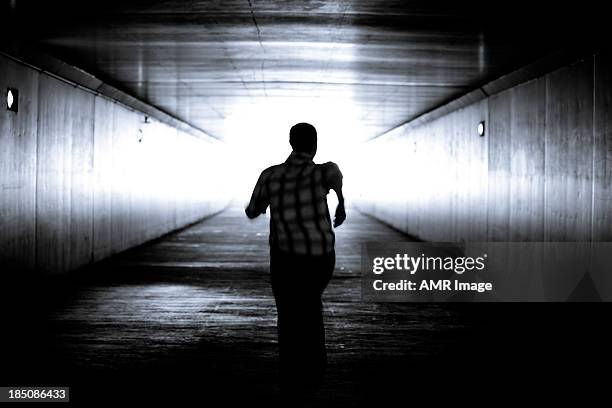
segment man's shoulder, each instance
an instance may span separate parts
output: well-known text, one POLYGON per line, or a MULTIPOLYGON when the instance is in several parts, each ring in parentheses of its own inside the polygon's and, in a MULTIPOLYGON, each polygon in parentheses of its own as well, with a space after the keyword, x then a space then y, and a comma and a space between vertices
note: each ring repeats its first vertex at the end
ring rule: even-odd
POLYGON ((329 162, 318 164, 318 165, 324 172, 329 173, 340 173, 340 171, 339 166, 335 163, 331 161, 327 161, 329 162))
POLYGON ((318 164, 319 166, 326 167, 338 167, 338 166, 335 162, 329 161, 327 162, 318 164))
POLYGON ((260 177, 263 179, 266 179, 272 175, 281 171, 284 169, 284 163, 279 164, 273 165, 263 170, 260 177))

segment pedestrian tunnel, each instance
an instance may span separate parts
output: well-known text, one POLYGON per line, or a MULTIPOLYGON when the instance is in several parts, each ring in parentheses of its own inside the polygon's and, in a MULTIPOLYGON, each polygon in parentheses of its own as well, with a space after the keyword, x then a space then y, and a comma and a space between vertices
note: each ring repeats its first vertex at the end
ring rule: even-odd
MULTIPOLYGON (((0 3, 0 277, 9 315, 24 307, 26 316, 47 321, 53 329, 43 337, 59 347, 72 365, 67 376, 80 372, 79 355, 103 369, 156 360, 165 353, 179 360, 178 370, 192 368, 186 360, 220 365, 243 358, 255 367, 269 360, 273 307, 266 279, 268 217, 250 221, 242 213, 262 169, 285 161, 290 152, 289 128, 300 121, 314 124, 318 135, 317 163, 336 162, 342 173, 349 218, 337 231, 338 261, 328 303, 329 316, 353 316, 354 344, 343 340, 341 322, 328 327, 340 362, 367 355, 378 315, 388 315, 380 323, 391 336, 382 346, 388 355, 433 353, 447 341, 434 335, 430 347, 422 345, 430 326, 435 334, 475 327, 476 315, 435 306, 370 306, 358 302, 361 247, 365 242, 574 242, 595 244, 612 242, 612 55, 605 40, 603 13, 597 5, 537 5, 522 0, 508 5, 456 2, 312 1, 141 1, 37 2, 13 0, 0 3), (58 315, 43 319, 37 303, 41 296, 60 303, 58 315), (62 288, 63 282, 96 277, 87 290, 77 284, 81 298, 62 288), (227 336, 262 353, 232 355, 236 349, 222 345, 227 336), (61 302, 77 299, 70 310, 61 302)), ((607 281, 577 279, 602 301, 612 297, 607 281)), ((500 337, 517 324, 500 318, 500 337)), ((349 402, 352 397, 339 376, 335 383, 349 402)), ((261 382, 270 380, 274 368, 266 366, 261 382)), ((218 378, 230 379, 235 372, 228 367, 218 378)), ((328 201, 332 216, 336 202, 332 193, 328 201)), ((367 373, 355 370, 352 384, 367 373)))

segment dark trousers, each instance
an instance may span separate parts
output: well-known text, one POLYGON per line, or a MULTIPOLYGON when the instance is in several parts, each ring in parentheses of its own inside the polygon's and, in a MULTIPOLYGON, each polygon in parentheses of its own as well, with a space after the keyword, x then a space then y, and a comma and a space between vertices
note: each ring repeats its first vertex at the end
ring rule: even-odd
POLYGON ((272 248, 270 266, 272 287, 277 307, 278 317, 277 321, 281 375, 281 385, 286 390, 297 390, 319 386, 322 379, 327 361, 321 297, 331 278, 335 265, 335 252, 320 256, 296 255, 272 248))

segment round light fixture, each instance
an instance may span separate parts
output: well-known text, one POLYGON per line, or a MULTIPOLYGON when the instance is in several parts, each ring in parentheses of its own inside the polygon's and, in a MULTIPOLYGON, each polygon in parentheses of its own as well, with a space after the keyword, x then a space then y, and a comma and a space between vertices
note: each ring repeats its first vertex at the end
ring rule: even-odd
POLYGON ((19 97, 19 93, 17 89, 13 88, 7 88, 6 99, 6 103, 7 109, 11 111, 16 112, 18 111, 19 97))
POLYGON ((8 89, 7 92, 7 100, 6 98, 7 105, 7 109, 11 110, 13 108, 14 102, 14 97, 13 93, 11 89, 8 89))
POLYGON ((485 135, 485 123, 486 122, 482 121, 478 123, 477 131, 479 136, 482 137, 485 135))

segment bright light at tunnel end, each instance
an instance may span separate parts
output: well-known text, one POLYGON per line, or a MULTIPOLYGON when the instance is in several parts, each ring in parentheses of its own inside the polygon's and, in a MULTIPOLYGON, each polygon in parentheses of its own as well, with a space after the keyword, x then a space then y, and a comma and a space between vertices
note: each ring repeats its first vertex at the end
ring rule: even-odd
POLYGON ((260 172, 270 166, 284 162, 291 151, 289 143, 289 129, 298 122, 311 123, 317 129, 318 139, 318 150, 314 160, 317 164, 332 161, 338 164, 345 176, 345 180, 351 180, 352 169, 363 165, 356 152, 358 146, 363 143, 367 136, 364 129, 357 125, 360 121, 360 113, 353 103, 353 96, 349 93, 341 93, 329 98, 288 98, 256 104, 246 104, 233 107, 233 113, 226 118, 225 126, 226 138, 230 163, 228 175, 229 183, 232 187, 232 194, 240 202, 247 202, 260 172))

